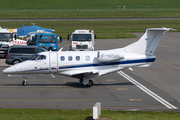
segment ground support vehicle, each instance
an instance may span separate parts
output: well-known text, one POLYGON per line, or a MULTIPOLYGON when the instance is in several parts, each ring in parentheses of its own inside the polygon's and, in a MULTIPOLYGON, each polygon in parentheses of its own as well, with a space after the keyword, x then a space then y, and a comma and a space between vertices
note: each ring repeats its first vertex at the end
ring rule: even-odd
POLYGON ((71 43, 70 50, 75 51, 94 51, 94 46, 95 40, 93 40, 97 38, 96 37, 94 34, 94 31, 92 30, 81 29, 81 30, 79 29, 77 30, 75 30, 71 35, 71 43))
POLYGON ((7 53, 9 46, 13 46, 13 34, 7 29, 2 29, 0 26, 0 57, 5 57, 7 53))
POLYGON ((28 38, 27 44, 30 45, 38 46, 44 48, 48 49, 46 50, 50 50, 57 51, 58 49, 58 42, 60 41, 61 43, 62 39, 60 36, 60 40, 59 40, 59 36, 56 34, 49 32, 38 32, 34 34, 30 34, 32 35, 28 38))
POLYGON ((4 44, 0 44, 0 57, 5 57, 8 51, 9 45, 4 44))
POLYGON ((8 48, 15 45, 27 45, 26 41, 24 40, 17 39, 15 38, 17 37, 13 38, 13 33, 11 32, 7 29, 2 29, 0 26, 0 57, 5 57, 8 51, 8 48))

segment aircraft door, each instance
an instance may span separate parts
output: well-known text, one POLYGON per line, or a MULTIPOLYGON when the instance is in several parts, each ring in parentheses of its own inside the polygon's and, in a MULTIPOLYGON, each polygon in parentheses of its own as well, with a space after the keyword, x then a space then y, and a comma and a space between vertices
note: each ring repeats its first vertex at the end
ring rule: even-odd
POLYGON ((58 70, 58 59, 57 54, 58 56, 57 52, 50 52, 49 57, 49 71, 53 73, 57 72, 58 70))

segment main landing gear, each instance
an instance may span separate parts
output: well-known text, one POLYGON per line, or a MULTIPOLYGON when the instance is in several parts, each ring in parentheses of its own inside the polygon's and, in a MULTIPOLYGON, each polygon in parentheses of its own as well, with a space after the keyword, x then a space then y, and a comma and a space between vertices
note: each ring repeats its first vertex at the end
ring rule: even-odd
POLYGON ((91 80, 89 79, 91 78, 85 77, 84 78, 79 80, 79 82, 83 84, 84 85, 88 86, 89 87, 93 86, 93 81, 91 80))
POLYGON ((26 86, 27 85, 27 81, 25 76, 23 76, 23 78, 22 85, 26 86))

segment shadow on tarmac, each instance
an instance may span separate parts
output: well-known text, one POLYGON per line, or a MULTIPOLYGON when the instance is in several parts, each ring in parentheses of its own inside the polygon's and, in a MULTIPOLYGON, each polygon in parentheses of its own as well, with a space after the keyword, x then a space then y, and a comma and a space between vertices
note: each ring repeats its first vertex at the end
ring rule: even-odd
MULTIPOLYGON (((36 86, 43 87, 50 87, 51 86, 56 87, 57 86, 58 87, 63 86, 61 87, 65 87, 69 86, 67 87, 80 88, 89 88, 89 87, 77 82, 68 82, 64 84, 27 84, 28 87, 38 87, 36 86)), ((110 85, 108 86, 115 85, 135 85, 130 82, 125 82, 123 83, 119 83, 105 84, 95 84, 92 86, 105 86, 110 85)), ((1 84, 0 87, 10 87, 11 86, 15 87, 24 86, 21 84, 1 84)))

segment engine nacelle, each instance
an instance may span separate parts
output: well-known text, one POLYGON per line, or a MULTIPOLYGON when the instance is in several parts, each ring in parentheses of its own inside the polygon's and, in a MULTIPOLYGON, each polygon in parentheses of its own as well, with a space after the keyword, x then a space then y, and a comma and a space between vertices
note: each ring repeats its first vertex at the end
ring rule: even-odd
POLYGON ((97 57, 99 61, 103 62, 107 62, 119 60, 125 58, 123 56, 118 53, 106 51, 98 51, 97 57))

